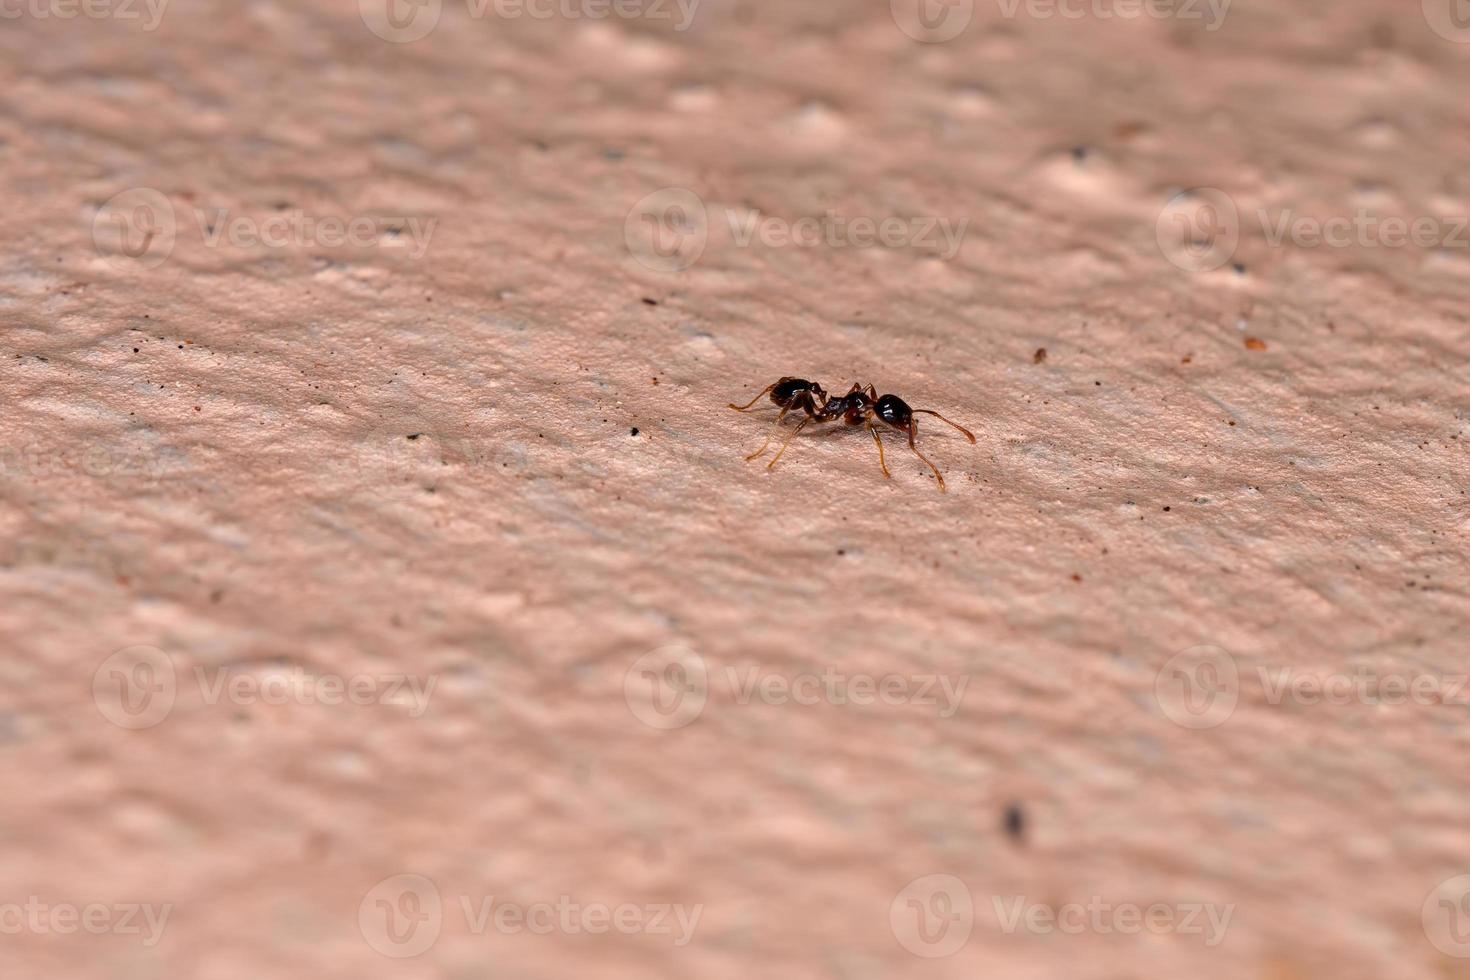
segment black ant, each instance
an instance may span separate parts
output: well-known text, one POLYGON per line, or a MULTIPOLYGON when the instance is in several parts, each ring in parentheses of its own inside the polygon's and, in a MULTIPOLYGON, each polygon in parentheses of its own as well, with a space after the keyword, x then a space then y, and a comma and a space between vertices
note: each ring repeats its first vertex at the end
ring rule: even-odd
MULTIPOLYGON (((810 421, 822 423, 840 420, 849 426, 865 426, 873 435, 879 454, 880 467, 886 477, 892 477, 886 465, 883 444, 874 419, 906 434, 911 450, 931 468, 942 493, 947 488, 938 468, 916 447, 917 425, 914 414, 933 415, 959 431, 973 444, 977 441, 970 431, 932 410, 914 409, 895 394, 878 395, 873 385, 854 384, 847 394, 829 399, 818 384, 787 378, 770 387, 772 401, 784 407, 777 425, 789 409, 802 408, 807 414, 787 438, 768 468, 773 468, 795 435, 810 421), (821 406, 813 406, 811 391, 821 398, 821 406)), ((770 440, 769 436, 760 450, 746 458, 751 459, 762 454, 770 440)), ((743 411, 759 400, 759 396, 745 407, 730 406, 743 411)))
POLYGON ((819 411, 825 407, 828 401, 828 395, 819 383, 791 377, 783 377, 765 389, 743 407, 731 403, 728 407, 737 411, 747 411, 769 391, 771 401, 782 409, 776 420, 776 424, 758 451, 745 457, 748 461, 763 454, 780 423, 791 410, 804 411, 807 416, 788 437, 775 458, 767 467, 773 467, 793 437, 808 421, 817 420, 819 411))

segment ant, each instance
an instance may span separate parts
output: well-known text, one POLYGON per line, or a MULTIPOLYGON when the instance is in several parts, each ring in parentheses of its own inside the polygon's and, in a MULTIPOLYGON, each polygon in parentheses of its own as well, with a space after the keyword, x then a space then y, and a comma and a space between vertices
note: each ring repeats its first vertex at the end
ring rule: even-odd
MULTIPOLYGON (((932 410, 914 409, 895 394, 879 395, 873 385, 856 384, 843 396, 828 398, 819 385, 797 379, 785 378, 770 387, 772 401, 784 407, 777 425, 790 409, 804 409, 807 415, 790 434, 767 468, 773 468, 795 435, 810 421, 822 423, 840 420, 848 426, 864 426, 872 433, 878 450, 880 466, 885 476, 892 478, 886 464, 883 444, 875 420, 906 434, 911 450, 933 470, 940 492, 947 491, 941 472, 916 446, 917 427, 916 414, 933 415, 959 431, 973 444, 977 441, 970 431, 932 410), (821 398, 820 406, 813 405, 812 393, 821 398)), ((760 450, 746 458, 751 459, 763 454, 770 440, 769 436, 760 450)), ((759 395, 744 407, 729 406, 743 411, 760 399, 759 395)))

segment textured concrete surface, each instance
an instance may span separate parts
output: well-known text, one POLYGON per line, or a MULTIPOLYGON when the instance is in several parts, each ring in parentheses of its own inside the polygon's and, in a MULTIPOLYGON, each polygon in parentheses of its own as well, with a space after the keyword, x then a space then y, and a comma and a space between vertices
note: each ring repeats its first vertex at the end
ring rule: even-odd
POLYGON ((0 420, 0 633, 5 637, 0 975, 17 978, 924 977, 1470 977, 1470 859, 1467 666, 1470 216, 1470 49, 1445 3, 1236 1, 1221 22, 1085 6, 1077 19, 998 1, 918 10, 874 1, 702 2, 687 22, 673 3, 598 20, 584 4, 544 18, 447 1, 422 7, 206 0, 63 15, 29 0, 0 26, 0 189, 12 215, 0 252, 5 411, 0 420), (945 474, 949 492, 893 437, 886 481, 863 431, 808 427, 773 471, 750 461, 776 411, 727 411, 787 373, 892 392, 974 429, 976 446, 925 416, 919 444, 945 474), (1296 224, 1370 216, 1327 245, 1296 224), (1393 245, 1383 217, 1430 221, 1419 240, 1393 245))

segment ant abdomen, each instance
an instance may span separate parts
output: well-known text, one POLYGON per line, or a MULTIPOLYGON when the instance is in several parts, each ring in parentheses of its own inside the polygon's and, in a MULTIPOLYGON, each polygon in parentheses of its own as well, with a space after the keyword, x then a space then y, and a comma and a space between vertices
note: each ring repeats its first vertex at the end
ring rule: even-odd
POLYGON ((886 394, 878 399, 874 405, 874 412, 882 421, 898 429, 907 429, 912 422, 913 412, 909 405, 896 395, 886 394))

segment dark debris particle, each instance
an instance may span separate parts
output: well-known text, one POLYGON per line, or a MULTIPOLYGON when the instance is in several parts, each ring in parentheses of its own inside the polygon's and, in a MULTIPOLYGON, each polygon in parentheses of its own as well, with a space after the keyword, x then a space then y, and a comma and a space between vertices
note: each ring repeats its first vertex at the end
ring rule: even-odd
POLYGON ((415 441, 419 439, 422 435, 422 433, 415 433, 409 434, 405 437, 410 441, 415 441))
POLYGON ((1037 349, 1033 356, 1033 363, 1040 364, 1046 361, 1047 357, 1047 349, 1043 347, 1037 349))
POLYGON ((652 306, 658 306, 659 302, 655 299, 648 297, 643 297, 642 301, 645 305, 652 306))
POLYGON ((1172 508, 1169 506, 1165 506, 1162 508, 1164 512, 1170 512, 1172 508))
POLYGON ((1024 841, 1026 826, 1026 817, 1022 806, 1018 803, 1012 803, 1006 807, 1004 814, 1004 828, 1008 836, 1017 842, 1024 841))
POLYGON ((638 427, 632 427, 630 433, 630 437, 637 437, 640 431, 638 427))

